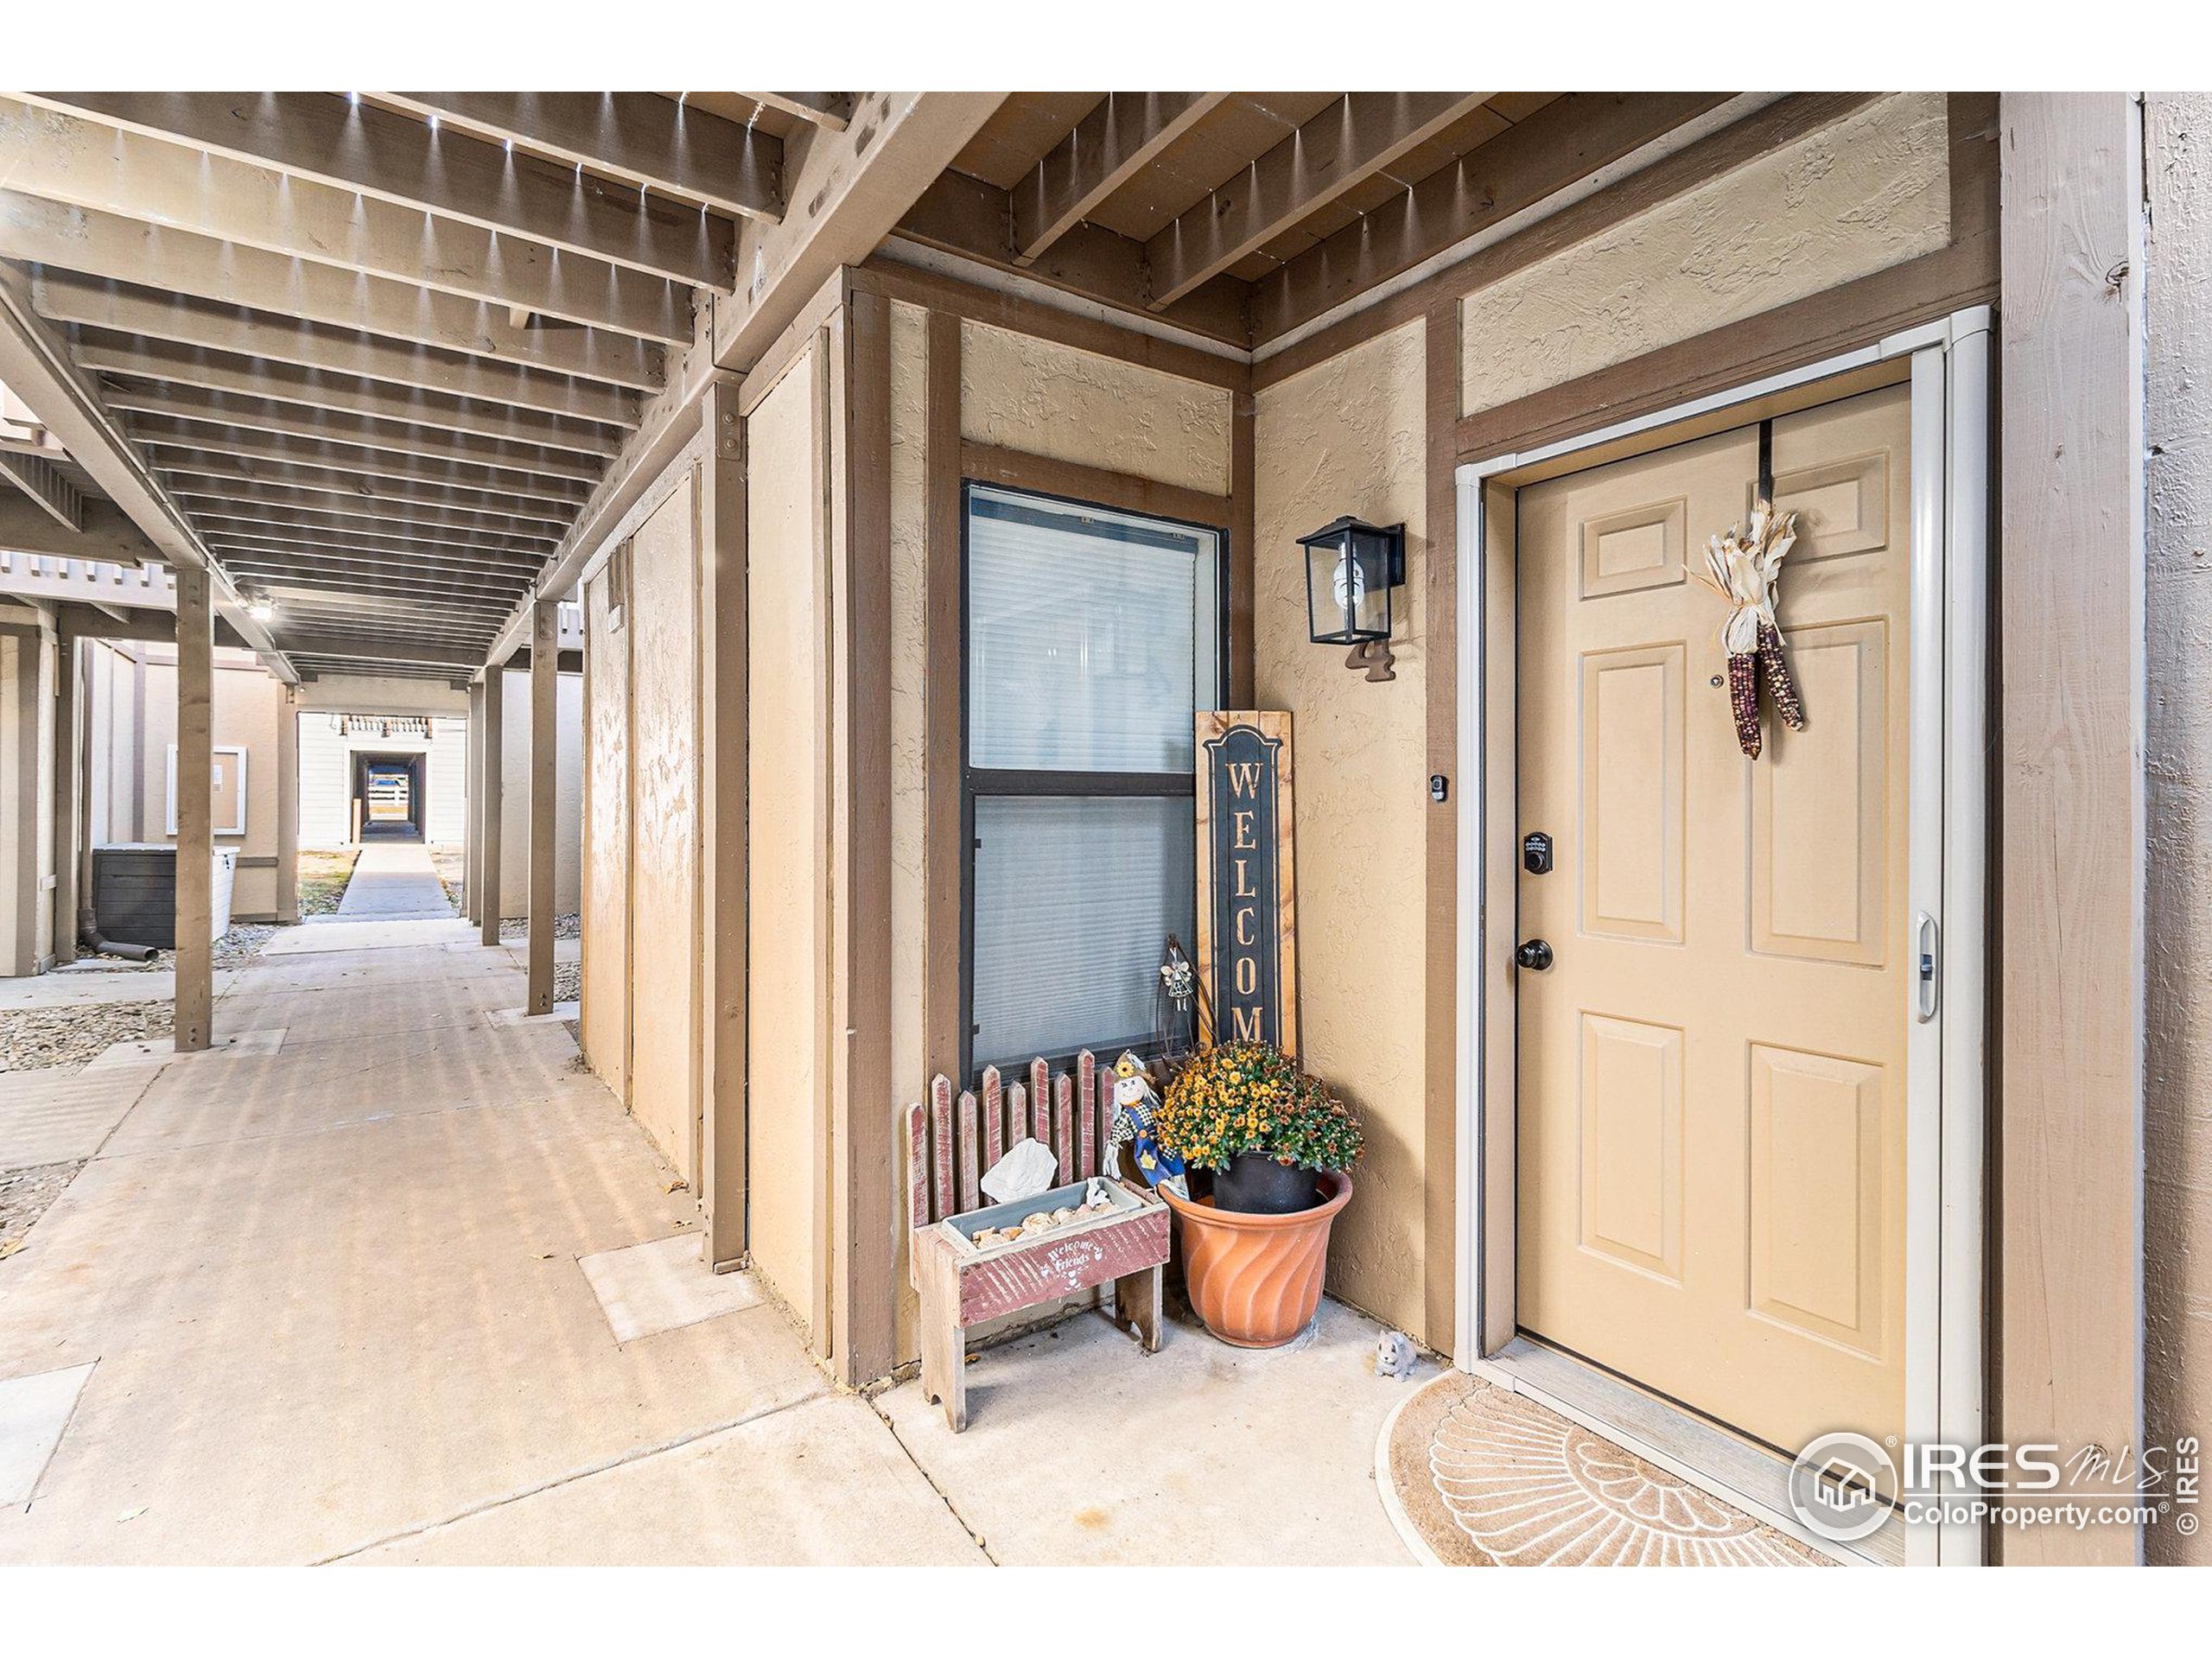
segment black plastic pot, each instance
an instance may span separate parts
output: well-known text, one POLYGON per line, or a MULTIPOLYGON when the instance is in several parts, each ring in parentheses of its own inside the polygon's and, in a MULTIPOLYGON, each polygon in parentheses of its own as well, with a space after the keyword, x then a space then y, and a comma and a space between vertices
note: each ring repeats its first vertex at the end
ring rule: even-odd
POLYGON ((1222 1211, 1248 1214, 1287 1215, 1310 1209, 1322 1203, 1316 1171, 1295 1166, 1286 1166, 1264 1154, 1247 1152, 1235 1154, 1228 1166, 1213 1172, 1214 1206, 1222 1211))

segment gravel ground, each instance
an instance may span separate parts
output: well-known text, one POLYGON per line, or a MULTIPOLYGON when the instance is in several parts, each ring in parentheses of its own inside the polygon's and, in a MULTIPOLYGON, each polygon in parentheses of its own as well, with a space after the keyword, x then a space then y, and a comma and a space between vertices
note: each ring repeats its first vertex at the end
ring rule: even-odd
POLYGON ((0 1072, 60 1068, 78 1069, 113 1044, 168 1035, 173 1031, 173 1005, 167 999, 0 1012, 0 1072))
MULTIPOLYGON (((502 941, 520 940, 528 936, 528 918, 505 918, 500 924, 499 936, 502 941)), ((556 917, 556 937, 559 938, 575 938, 581 937, 581 918, 579 913, 568 913, 556 917)))
MULTIPOLYGON (((263 945, 280 930, 275 924, 236 924, 214 946, 213 966, 218 969, 232 969, 244 966, 258 954, 263 945)), ((117 972, 153 972, 174 967, 174 951, 162 951, 149 962, 138 963, 118 957, 92 955, 80 959, 83 971, 117 972)))
POLYGON ((579 1001, 581 994, 581 965, 580 962, 556 962, 554 976, 554 1000, 557 1002, 579 1001))
POLYGON ((0 1258, 18 1249, 31 1228, 84 1166, 80 1160, 0 1172, 0 1258))

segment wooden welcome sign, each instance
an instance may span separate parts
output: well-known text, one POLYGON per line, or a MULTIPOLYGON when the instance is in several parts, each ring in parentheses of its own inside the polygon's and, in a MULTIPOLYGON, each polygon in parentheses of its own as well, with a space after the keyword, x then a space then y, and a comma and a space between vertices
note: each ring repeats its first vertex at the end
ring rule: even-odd
POLYGON ((1197 715, 1197 963, 1218 1042, 1262 1039, 1294 1056, 1297 1051, 1293 767, 1290 715, 1284 712, 1204 711, 1197 715))

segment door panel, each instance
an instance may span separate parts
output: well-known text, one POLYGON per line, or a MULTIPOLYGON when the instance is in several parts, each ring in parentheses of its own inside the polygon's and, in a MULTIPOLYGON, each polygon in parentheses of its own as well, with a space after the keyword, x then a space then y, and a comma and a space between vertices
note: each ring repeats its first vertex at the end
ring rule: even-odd
POLYGON ((1804 516, 1783 579, 1779 617, 1808 719, 1794 734, 1769 714, 1764 757, 1748 761, 1736 747, 1719 632, 1724 602, 1687 575, 1707 536, 1743 518, 1757 481, 1758 432, 1749 427, 1524 488, 1518 498, 1519 834, 1548 831, 1555 843, 1552 873, 1518 876, 1521 934, 1552 944, 1554 966, 1518 973, 1519 1320, 1527 1330, 1784 1450, 1834 1427, 1897 1434, 1903 1423, 1904 1052, 1910 994, 1905 887, 1909 611, 1909 394, 1902 385, 1779 419, 1772 430, 1777 496, 1804 516))

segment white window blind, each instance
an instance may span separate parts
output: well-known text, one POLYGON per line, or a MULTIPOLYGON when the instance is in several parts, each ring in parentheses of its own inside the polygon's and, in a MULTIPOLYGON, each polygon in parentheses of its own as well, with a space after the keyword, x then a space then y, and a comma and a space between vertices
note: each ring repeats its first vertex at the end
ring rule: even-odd
POLYGON ((976 487, 970 492, 969 537, 969 764, 976 768, 1187 773, 1193 761, 1193 711, 1213 704, 1217 676, 1215 533, 976 487))
POLYGON ((968 490, 968 761, 972 797, 970 1019, 976 1065, 1148 1042, 1158 964, 1168 933, 1191 943, 1194 912, 1193 712, 1217 705, 1221 663, 1220 537, 1214 531, 974 485, 968 490))
POLYGON ((1154 1027, 1154 989, 1164 938, 1171 931, 1189 942, 1194 917, 1194 832, 1192 802, 1185 797, 1096 798, 986 797, 976 801, 974 1016, 977 1063, 1024 1064, 1033 1055, 1058 1056, 1087 1046, 1144 1045, 1154 1027))

